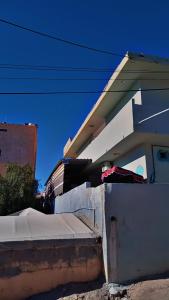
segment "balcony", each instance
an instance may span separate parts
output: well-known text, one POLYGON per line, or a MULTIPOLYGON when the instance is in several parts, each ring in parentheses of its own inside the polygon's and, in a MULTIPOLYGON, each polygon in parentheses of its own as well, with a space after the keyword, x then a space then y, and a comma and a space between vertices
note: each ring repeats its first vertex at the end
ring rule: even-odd
POLYGON ((82 151, 78 157, 79 159, 82 158, 89 158, 93 160, 93 162, 97 161, 99 158, 103 156, 128 136, 133 133, 134 129, 133 114, 133 100, 131 99, 117 114, 107 125, 96 138, 92 140, 88 146, 82 151))

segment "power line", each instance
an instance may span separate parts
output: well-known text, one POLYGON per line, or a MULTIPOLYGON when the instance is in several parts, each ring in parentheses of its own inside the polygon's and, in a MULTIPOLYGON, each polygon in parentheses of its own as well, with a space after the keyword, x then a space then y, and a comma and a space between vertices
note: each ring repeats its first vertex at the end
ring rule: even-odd
POLYGON ((29 67, 30 68, 22 67, 5 66, 0 66, 0 69, 6 69, 17 70, 21 70, 32 71, 30 70, 37 71, 49 71, 66 72, 92 72, 90 73, 95 72, 100 72, 102 73, 106 72, 110 72, 112 73, 113 71, 104 69, 100 70, 102 69, 82 69, 78 68, 80 69, 66 68, 41 68, 31 67, 33 68, 29 67))
MULTIPOLYGON (((54 78, 36 77, 0 77, 0 80, 28 80, 51 81, 104 81, 102 80, 110 81, 114 81, 114 79, 104 78, 54 78)), ((139 78, 142 79, 144 81, 168 81, 169 79, 169 78, 160 78, 162 79, 154 78, 144 78, 146 79, 139 78)), ((136 80, 133 78, 117 78, 116 81, 131 81, 136 80)))
MULTIPOLYGON (((134 92, 138 92, 138 89, 130 89, 128 90, 116 90, 112 91, 108 90, 96 91, 57 91, 39 92, 0 92, 0 95, 47 95, 64 94, 86 94, 105 93, 117 93, 134 92)), ((169 87, 167 87, 165 88, 146 89, 142 89, 141 91, 143 92, 158 91, 168 91, 169 89, 169 87)))
POLYGON ((121 57, 124 57, 124 55, 116 53, 114 53, 110 51, 100 49, 91 47, 87 45, 79 43, 69 40, 65 39, 55 36, 42 32, 32 29, 28 27, 23 26, 13 22, 0 18, 0 22, 3 23, 7 24, 14 27, 36 34, 40 36, 46 37, 51 39, 56 40, 59 42, 60 42, 74 46, 86 49, 92 51, 105 54, 121 57))
POLYGON ((87 70, 98 71, 96 70, 103 71, 101 70, 108 71, 113 71, 113 69, 112 68, 104 67, 81 67, 63 66, 53 66, 43 65, 39 65, 17 64, 0 64, 0 67, 3 68, 18 68, 33 69, 52 70, 81 70, 79 71, 87 70))
POLYGON ((145 69, 135 70, 130 69, 128 70, 113 70, 112 68, 108 68, 88 67, 75 67, 55 66, 43 66, 39 65, 13 64, 0 64, 0 69, 28 70, 28 71, 32 70, 39 71, 50 71, 75 72, 73 71, 80 72, 109 72, 125 74, 169 74, 169 69, 168 71, 150 70, 145 69))

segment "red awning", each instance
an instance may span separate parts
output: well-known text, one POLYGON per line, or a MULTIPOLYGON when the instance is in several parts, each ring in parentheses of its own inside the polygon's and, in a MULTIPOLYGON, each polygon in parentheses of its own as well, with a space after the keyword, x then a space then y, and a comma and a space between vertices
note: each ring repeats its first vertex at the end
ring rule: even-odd
POLYGON ((124 169, 117 166, 113 166, 113 167, 107 170, 103 173, 101 177, 103 183, 104 182, 122 182, 143 183, 144 181, 144 180, 143 176, 137 174, 129 170, 124 169))

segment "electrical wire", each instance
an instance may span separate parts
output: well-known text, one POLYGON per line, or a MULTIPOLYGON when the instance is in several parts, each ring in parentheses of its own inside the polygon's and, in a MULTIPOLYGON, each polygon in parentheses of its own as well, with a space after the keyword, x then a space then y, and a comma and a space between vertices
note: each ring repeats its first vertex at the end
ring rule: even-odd
POLYGON ((29 70, 40 71, 48 71, 75 72, 100 72, 106 72, 126 74, 169 74, 169 69, 168 71, 150 70, 145 69, 141 70, 130 70, 132 69, 126 70, 120 70, 109 68, 100 68, 94 67, 96 68, 84 67, 75 67, 55 66, 51 67, 53 66, 30 65, 22 64, 24 65, 18 64, 0 64, 0 69, 5 69, 20 70, 24 70, 31 71, 29 70))
POLYGON ((46 33, 23 26, 13 22, 9 21, 5 19, 0 18, 0 22, 6 24, 20 29, 23 30, 27 31, 40 36, 52 39, 57 41, 60 42, 74 46, 86 49, 87 50, 88 50, 104 54, 106 54, 120 57, 124 57, 124 55, 116 53, 111 52, 111 51, 99 49, 94 47, 91 47, 87 45, 79 43, 69 40, 65 39, 46 33))
POLYGON ((113 71, 113 68, 103 67, 97 68, 99 67, 81 67, 63 66, 53 66, 43 65, 39 65, 17 64, 0 64, 0 67, 3 68, 10 68, 29 69, 52 70, 73 70, 82 71, 86 70, 97 71, 113 71))
MULTIPOLYGON (((28 80, 51 81, 104 81, 102 80, 109 81, 115 81, 113 80, 115 79, 103 78, 54 78, 36 77, 0 77, 0 80, 28 80)), ((154 78, 148 78, 142 79, 144 78, 139 78, 140 80, 147 81, 168 81, 169 79, 169 78, 160 78, 162 79, 154 78)), ((136 79, 126 78, 117 78, 117 79, 114 80, 120 81, 132 81, 136 79)))
MULTIPOLYGON (((134 92, 138 92, 138 89, 129 89, 127 90, 116 90, 112 91, 108 90, 96 91, 57 91, 39 92, 0 92, 0 95, 47 95, 64 94, 84 94, 106 93, 119 93, 134 92)), ((141 90, 142 92, 159 91, 168 91, 169 89, 169 87, 165 87, 167 88, 158 88, 150 89, 152 88, 147 89, 143 89, 141 90)))

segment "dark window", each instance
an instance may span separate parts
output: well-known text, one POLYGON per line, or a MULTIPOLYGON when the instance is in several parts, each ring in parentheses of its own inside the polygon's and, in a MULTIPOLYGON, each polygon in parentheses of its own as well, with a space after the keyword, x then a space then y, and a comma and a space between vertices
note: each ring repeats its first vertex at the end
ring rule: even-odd
POLYGON ((0 132, 7 132, 7 129, 1 129, 0 127, 0 132))
POLYGON ((159 160, 166 160, 164 161, 169 160, 169 152, 164 150, 159 150, 157 154, 159 160))

